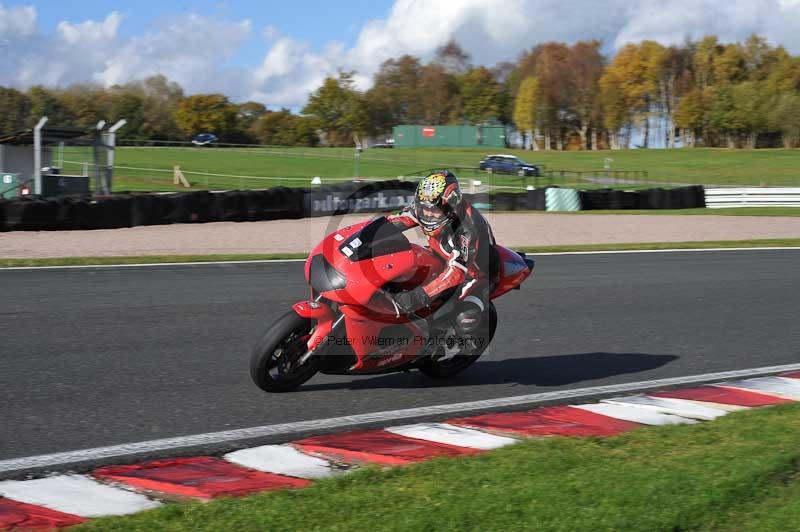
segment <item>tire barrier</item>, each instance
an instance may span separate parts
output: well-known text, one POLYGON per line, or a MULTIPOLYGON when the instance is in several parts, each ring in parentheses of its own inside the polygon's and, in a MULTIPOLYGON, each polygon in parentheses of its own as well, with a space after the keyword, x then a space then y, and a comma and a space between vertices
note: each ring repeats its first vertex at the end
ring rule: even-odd
POLYGON ((702 208, 706 206, 705 201, 705 194, 703 186, 689 186, 671 189, 665 189, 661 188, 638 191, 639 197, 638 209, 671 209, 702 208))
POLYGON ((0 197, 0 232, 7 231, 5 220, 5 206, 8 202, 0 197))
POLYGON ((519 200, 525 200, 521 194, 517 194, 505 192, 498 192, 493 197, 491 201, 493 210, 512 211, 517 210, 519 200))
POLYGON ((519 204, 522 208, 519 210, 539 210, 543 211, 546 210, 546 196, 547 190, 551 187, 546 187, 527 191, 524 198, 519 198, 522 200, 519 204))
MULTIPOLYGON (((99 197, 69 196, 46 198, 32 196, 0 201, 0 231, 21 231, 96 229, 109 229, 147 225, 225 221, 237 222, 282 219, 293 219, 354 213, 390 212, 399 210, 413 200, 414 182, 393 180, 364 183, 351 182, 308 188, 277 187, 264 190, 237 190, 221 192, 198 191, 170 194, 130 193, 99 197)), ((476 208, 509 211, 532 210, 547 210, 549 203, 548 196, 577 195, 583 210, 612 209, 677 209, 705 207, 705 197, 702 185, 672 189, 653 189, 637 191, 625 191, 608 189, 580 191, 550 187, 526 191, 522 193, 464 194, 476 208), (547 195, 548 188, 561 191, 547 195)))

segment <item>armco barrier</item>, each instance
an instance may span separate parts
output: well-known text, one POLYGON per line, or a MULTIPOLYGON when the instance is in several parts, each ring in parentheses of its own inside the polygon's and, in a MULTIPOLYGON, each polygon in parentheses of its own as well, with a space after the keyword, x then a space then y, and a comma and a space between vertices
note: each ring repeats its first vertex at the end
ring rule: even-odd
POLYGON ((747 187, 742 188, 710 188, 705 190, 705 202, 709 208, 744 207, 754 207, 787 206, 800 207, 800 187, 788 188, 747 187))

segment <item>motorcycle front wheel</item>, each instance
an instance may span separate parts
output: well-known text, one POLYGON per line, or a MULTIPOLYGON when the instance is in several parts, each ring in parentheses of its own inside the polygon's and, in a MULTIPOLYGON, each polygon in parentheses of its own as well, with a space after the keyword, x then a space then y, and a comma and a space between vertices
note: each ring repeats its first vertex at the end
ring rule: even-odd
POLYGON ((251 378, 258 387, 267 392, 286 392, 294 390, 316 374, 319 366, 319 359, 313 356, 300 366, 299 360, 307 350, 307 341, 313 328, 313 321, 299 316, 294 312, 290 311, 273 324, 263 335, 252 352, 250 363, 251 378))
POLYGON ((443 358, 430 358, 424 361, 419 367, 420 371, 429 377, 436 378, 448 378, 456 375, 466 369, 476 361, 486 349, 492 340, 496 330, 497 318, 496 310, 494 304, 490 302, 486 318, 488 322, 486 327, 482 327, 483 331, 480 337, 483 341, 479 347, 475 348, 467 354, 456 354, 452 356, 443 358))

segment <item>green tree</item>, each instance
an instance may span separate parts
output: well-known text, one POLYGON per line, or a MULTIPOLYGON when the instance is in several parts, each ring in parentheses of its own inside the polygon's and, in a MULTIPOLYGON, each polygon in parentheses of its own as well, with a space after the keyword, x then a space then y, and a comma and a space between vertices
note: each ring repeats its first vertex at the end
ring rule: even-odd
POLYGON ((191 136, 205 132, 214 133, 224 140, 231 133, 235 130, 236 122, 236 107, 230 103, 227 97, 221 94, 198 94, 187 97, 180 101, 174 114, 174 118, 177 125, 186 135, 191 136))
POLYGON ((538 80, 534 76, 530 76, 524 79, 519 87, 515 100, 515 104, 513 116, 517 128, 525 134, 530 141, 530 145, 532 149, 538 150, 537 136, 535 132, 538 131, 537 114, 538 80))
POLYGON ((623 89, 622 74, 612 67, 608 67, 599 80, 600 92, 600 104, 602 109, 603 123, 606 129, 609 140, 609 144, 612 149, 619 149, 628 145, 629 141, 634 106, 630 101, 623 89), (625 132, 624 138, 620 137, 625 132))
POLYGON ((681 97, 691 90, 691 57, 688 49, 671 46, 660 55, 657 67, 657 90, 660 113, 665 130, 666 148, 673 148, 675 144, 675 114, 681 97))
POLYGON ((704 89, 696 88, 687 93, 678 103, 674 116, 674 124, 682 130, 683 146, 695 147, 700 139, 707 145, 709 141, 708 136, 711 104, 714 100, 715 92, 714 88, 709 86, 704 89))
POLYGON ((51 125, 69 125, 65 111, 61 105, 57 93, 40 85, 29 87, 27 94, 30 105, 29 114, 26 121, 26 127, 32 128, 41 117, 47 116, 51 125))
POLYGON ((424 66, 420 69, 417 87, 419 111, 419 122, 426 124, 438 124, 459 123, 462 112, 462 102, 456 77, 448 72, 443 66, 437 63, 432 63, 424 66))
POLYGON ((780 131, 782 136, 782 145, 786 148, 795 148, 800 146, 800 93, 787 93, 779 95, 773 102, 773 105, 769 115, 769 120, 772 128, 777 131, 780 131))
POLYGON ((142 129, 144 122, 144 93, 140 86, 136 84, 129 84, 124 86, 115 85, 108 90, 109 96, 108 116, 106 119, 112 124, 121 119, 125 119, 127 123, 119 132, 120 138, 139 138, 143 136, 142 129))
POLYGON ((268 111, 260 116, 252 127, 260 143, 269 145, 288 146, 314 146, 319 142, 311 118, 294 115, 287 109, 276 112, 268 111))
POLYGON ((702 90, 716 82, 714 65, 717 56, 722 53, 724 48, 719 44, 716 36, 705 36, 702 40, 695 44, 690 44, 692 55, 691 63, 694 74, 696 87, 702 90))
POLYGON ((322 86, 312 93, 307 104, 303 109, 303 113, 314 117, 317 125, 325 134, 325 144, 333 146, 342 146, 353 145, 353 134, 363 135, 369 131, 369 116, 362 95, 354 88, 352 72, 340 72, 338 77, 327 77, 322 86))
POLYGON ((536 46, 530 51, 522 56, 511 82, 518 79, 520 83, 528 77, 536 77, 538 81, 537 104, 537 122, 543 135, 545 151, 551 149, 551 140, 555 137, 557 149, 563 149, 565 133, 574 127, 572 123, 573 118, 569 109, 570 101, 569 86, 570 82, 569 69, 570 48, 563 43, 553 42, 548 42, 536 46))
POLYGON ((26 95, 15 89, 0 87, 0 134, 9 134, 24 129, 28 115, 30 111, 30 102, 26 95))
POLYGON ((471 67, 471 61, 470 57, 454 39, 450 39, 447 43, 437 48, 433 63, 444 68, 447 73, 453 75, 461 75, 468 71, 471 67))
MULTIPOLYGON (((397 59, 390 59, 384 62, 374 76, 372 88, 366 93, 365 98, 370 111, 371 120, 376 131, 382 133, 390 131, 393 126, 400 124, 415 124, 424 122, 423 98, 430 96, 420 91, 420 79, 422 75, 422 67, 418 58, 408 55, 404 55, 397 59)), ((436 83, 435 75, 440 71, 428 70, 428 74, 435 77, 426 81, 436 83)))
POLYGON ((763 82, 757 81, 747 81, 732 87, 732 93, 733 105, 737 123, 741 124, 740 131, 742 145, 750 150, 756 148, 759 135, 767 131, 769 124, 768 116, 769 112, 768 106, 770 99, 763 82))
POLYGON ((514 105, 514 96, 519 84, 515 82, 514 75, 515 66, 513 62, 504 61, 494 66, 491 70, 495 80, 500 84, 499 107, 500 105, 498 120, 504 124, 511 124, 513 121, 514 105))
POLYGON ((157 140, 181 140, 185 138, 184 134, 175 122, 174 115, 177 110, 179 102, 183 99, 184 95, 183 89, 177 83, 169 81, 164 75, 157 75, 145 79, 140 84, 144 93, 143 108, 143 123, 141 129, 141 136, 148 139, 157 140))
POLYGON ((638 44, 626 44, 615 57, 610 68, 616 71, 620 84, 620 88, 624 93, 633 113, 640 118, 644 126, 643 139, 643 147, 647 148, 649 144, 650 122, 654 104, 658 102, 658 90, 659 72, 665 48, 657 42, 645 40, 638 44))
POLYGON ((487 68, 481 66, 469 70, 459 78, 459 82, 464 118, 472 124, 479 124, 497 118, 500 113, 500 86, 487 68))
POLYGON ((605 61, 600 51, 601 41, 594 40, 590 41, 581 41, 571 46, 568 63, 570 97, 568 107, 572 115, 576 117, 577 125, 581 143, 581 149, 587 149, 588 135, 591 128, 591 149, 597 149, 597 138, 596 131, 600 126, 602 114, 599 98, 599 80, 602 75, 605 61))
POLYGON ((94 129, 100 120, 107 120, 108 116, 109 101, 108 92, 100 86, 89 84, 76 84, 59 93, 59 102, 65 113, 70 125, 90 129, 94 129))
POLYGON ((267 113, 267 108, 261 103, 252 101, 248 101, 237 105, 237 116, 236 114, 237 127, 240 131, 247 132, 251 131, 257 120, 267 113))

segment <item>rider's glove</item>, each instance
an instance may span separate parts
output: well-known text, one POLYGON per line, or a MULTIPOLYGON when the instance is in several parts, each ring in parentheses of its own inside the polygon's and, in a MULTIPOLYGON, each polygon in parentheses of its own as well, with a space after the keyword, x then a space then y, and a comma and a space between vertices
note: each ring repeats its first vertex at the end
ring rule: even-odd
POLYGON ((418 287, 410 291, 401 292, 395 296, 394 300, 399 309, 404 313, 408 313, 413 312, 430 304, 430 299, 422 287, 418 287))

